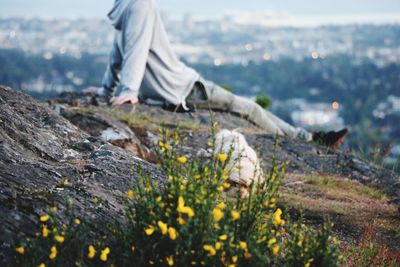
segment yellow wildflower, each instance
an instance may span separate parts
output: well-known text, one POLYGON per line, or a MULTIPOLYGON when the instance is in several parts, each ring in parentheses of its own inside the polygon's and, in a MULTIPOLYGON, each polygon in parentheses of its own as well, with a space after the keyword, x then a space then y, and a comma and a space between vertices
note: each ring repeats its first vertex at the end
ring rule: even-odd
POLYGON ((128 195, 126 196, 130 199, 133 199, 135 197, 135 193, 131 190, 129 190, 126 195, 128 195))
POLYGON ((229 189, 231 186, 231 184, 229 183, 223 183, 223 188, 225 189, 229 189))
POLYGON ((42 263, 37 266, 39 267, 45 267, 47 266, 43 263, 42 263))
POLYGON ((184 164, 187 162, 187 158, 184 156, 180 156, 182 157, 178 157, 177 160, 179 163, 184 164))
POLYGON ((158 225, 160 229, 162 234, 165 235, 167 233, 168 229, 168 225, 162 222, 163 221, 158 221, 158 225))
POLYGON ((221 161, 223 163, 227 160, 228 156, 224 153, 219 153, 218 156, 219 161, 221 161))
POLYGON ((274 248, 272 250, 273 254, 276 255, 279 253, 280 249, 279 245, 278 245, 274 246, 274 248))
POLYGON ((226 207, 225 203, 221 202, 216 206, 222 210, 223 209, 226 207))
POLYGON ((247 250, 244 255, 245 259, 247 259, 247 260, 251 259, 252 256, 251 253, 250 254, 247 250))
POLYGON ((217 208, 214 208, 213 211, 213 216, 214 220, 218 222, 219 221, 223 218, 224 214, 221 209, 217 208))
POLYGON ((184 198, 180 196, 178 199, 178 204, 177 211, 181 213, 186 214, 190 217, 192 217, 194 216, 194 212, 191 208, 184 205, 184 198))
POLYGON ((177 220, 180 225, 184 225, 186 222, 182 217, 178 217, 177 220))
POLYGON ((135 246, 131 246, 131 250, 133 254, 134 253, 136 249, 136 247, 135 246))
POLYGON ((232 258, 232 262, 235 263, 237 262, 238 258, 238 256, 233 256, 232 258))
POLYGON ((110 249, 107 247, 101 251, 101 253, 100 257, 101 261, 105 261, 103 262, 107 261, 108 257, 109 252, 110 254, 110 249))
POLYGON ((146 235, 150 236, 151 235, 154 233, 154 228, 151 224, 145 231, 146 235))
POLYGON ((209 253, 208 255, 210 256, 214 256, 216 255, 216 251, 213 246, 209 245, 205 245, 204 244, 203 249, 209 253))
POLYGON ((305 265, 305 267, 310 267, 312 262, 315 260, 312 258, 310 258, 305 265))
POLYGON ((169 256, 171 257, 167 257, 166 259, 168 266, 173 266, 174 264, 173 256, 169 256))
POLYGON ((66 240, 65 239, 64 237, 60 235, 57 235, 54 237, 55 241, 56 241, 60 243, 62 243, 66 240))
POLYGON ((272 245, 273 245, 277 242, 276 238, 273 238, 269 240, 268 243, 268 247, 272 247, 272 245))
POLYGON ((175 240, 177 237, 177 233, 175 229, 176 228, 170 227, 168 229, 168 233, 171 240, 175 240))
POLYGON ((195 213, 194 212, 192 208, 188 207, 184 207, 183 212, 184 213, 188 215, 189 217, 193 217, 195 213))
POLYGON ((232 210, 231 213, 232 220, 235 221, 239 219, 240 217, 240 213, 238 211, 232 210))
POLYGON ((243 250, 247 250, 248 248, 247 243, 243 241, 241 241, 240 240, 239 245, 243 250))
POLYGON ((47 236, 48 238, 49 232, 49 231, 46 225, 44 225, 42 229, 42 236, 46 238, 47 236))
POLYGON ((221 249, 222 245, 222 243, 220 242, 216 242, 215 247, 216 251, 217 250, 221 249))
POLYGON ((76 225, 80 225, 81 222, 80 219, 76 218, 74 221, 74 222, 76 225))
POLYGON ((57 248, 54 246, 52 246, 50 251, 49 258, 50 259, 52 260, 56 258, 57 254, 57 248))
POLYGON ((228 267, 236 267, 238 265, 234 264, 229 264, 228 267))
POLYGON ((221 236, 220 234, 219 239, 223 241, 227 240, 228 236, 225 234, 222 235, 221 236))
POLYGON ((168 144, 161 141, 159 143, 159 147, 161 148, 162 152, 166 152, 164 151, 168 150, 169 147, 168 144))
POLYGON ((281 219, 281 215, 282 213, 281 209, 278 208, 273 215, 273 222, 275 225, 280 226, 284 225, 285 221, 281 219))
POLYGON ((25 250, 23 246, 19 246, 21 247, 17 247, 15 250, 16 252, 22 255, 25 253, 25 250))
POLYGON ((91 259, 95 257, 96 253, 96 251, 93 245, 90 245, 88 248, 88 258, 91 259))
POLYGON ((44 215, 40 216, 40 221, 43 222, 47 222, 49 220, 49 216, 47 215, 44 215))

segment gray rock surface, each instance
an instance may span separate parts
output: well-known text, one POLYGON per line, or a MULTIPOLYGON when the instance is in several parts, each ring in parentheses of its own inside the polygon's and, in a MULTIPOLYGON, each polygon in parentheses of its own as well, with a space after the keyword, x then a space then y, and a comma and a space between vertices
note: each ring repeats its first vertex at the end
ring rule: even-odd
POLYGON ((64 208, 67 197, 73 201, 77 216, 88 219, 95 218, 105 222, 123 219, 123 196, 138 177, 134 169, 141 167, 154 174, 155 179, 162 179, 161 173, 151 164, 137 157, 130 152, 91 136, 74 125, 44 105, 23 94, 8 88, 0 87, 0 242, 0 250, 10 248, 13 234, 21 231, 29 233, 33 233, 39 217, 50 207, 64 208))

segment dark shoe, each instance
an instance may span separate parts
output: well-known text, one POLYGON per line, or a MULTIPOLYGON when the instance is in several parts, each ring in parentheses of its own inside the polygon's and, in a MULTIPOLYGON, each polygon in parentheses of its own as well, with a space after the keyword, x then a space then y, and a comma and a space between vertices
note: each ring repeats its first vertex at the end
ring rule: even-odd
POLYGON ((103 105, 106 104, 107 106, 111 106, 112 104, 110 100, 111 100, 111 96, 105 96, 94 95, 91 99, 91 104, 95 106, 99 106, 103 104, 103 105))
POLYGON ((192 112, 194 111, 194 107, 192 105, 188 104, 187 105, 186 104, 187 108, 186 110, 182 105, 183 104, 176 105, 168 103, 164 103, 162 107, 164 109, 168 111, 179 113, 185 113, 192 112))
POLYGON ((197 110, 199 105, 204 106, 207 102, 208 104, 208 96, 206 90, 206 89, 203 83, 199 81, 196 81, 190 93, 186 99, 186 104, 191 110, 195 111, 197 110))
POLYGON ((337 148, 343 143, 345 138, 349 132, 346 128, 336 132, 335 131, 325 132, 317 132, 313 133, 313 141, 319 144, 327 146, 333 148, 337 148))

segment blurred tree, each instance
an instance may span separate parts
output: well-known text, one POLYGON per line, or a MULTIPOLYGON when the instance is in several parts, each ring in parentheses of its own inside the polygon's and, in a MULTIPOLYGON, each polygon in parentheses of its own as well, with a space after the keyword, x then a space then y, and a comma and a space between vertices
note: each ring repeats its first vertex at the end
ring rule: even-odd
POLYGON ((269 108, 272 102, 270 98, 262 91, 257 95, 256 102, 260 106, 265 109, 269 108))

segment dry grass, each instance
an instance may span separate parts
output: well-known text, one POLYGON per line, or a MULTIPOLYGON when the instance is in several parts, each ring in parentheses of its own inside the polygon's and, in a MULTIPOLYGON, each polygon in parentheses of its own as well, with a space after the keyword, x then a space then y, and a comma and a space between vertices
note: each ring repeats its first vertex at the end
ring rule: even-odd
POLYGON ((328 216, 336 225, 336 229, 346 229, 358 233, 367 226, 371 225, 389 246, 397 247, 400 242, 399 236, 395 237, 400 228, 400 220, 397 209, 395 205, 388 204, 388 198, 384 192, 362 184, 356 181, 348 180, 342 177, 322 176, 311 176, 288 174, 284 181, 283 192, 283 202, 290 208, 303 211, 306 217, 316 218, 317 217, 322 218, 328 216))

